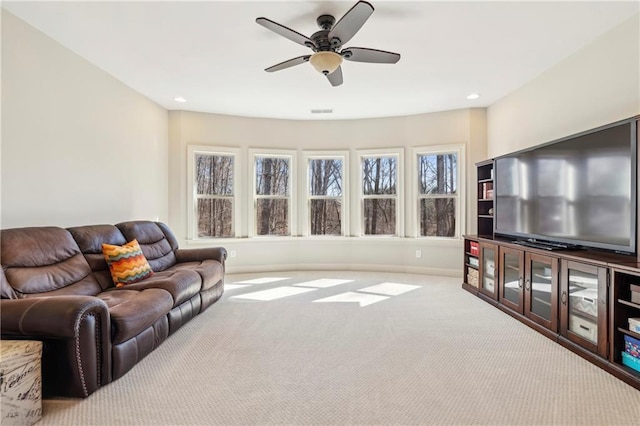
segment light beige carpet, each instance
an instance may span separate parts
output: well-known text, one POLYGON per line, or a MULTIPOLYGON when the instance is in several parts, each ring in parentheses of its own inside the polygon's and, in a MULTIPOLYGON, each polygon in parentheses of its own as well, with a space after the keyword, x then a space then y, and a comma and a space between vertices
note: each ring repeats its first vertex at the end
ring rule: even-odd
POLYGON ((277 281, 228 289, 222 299, 174 334, 129 373, 83 400, 56 399, 44 401, 42 425, 189 425, 240 424, 328 424, 603 425, 637 425, 640 421, 640 392, 461 289, 460 279, 418 275, 351 272, 283 272, 228 276, 227 284, 260 277, 287 278, 277 281), (294 285, 323 278, 353 280, 331 286, 329 281, 294 285), (385 282, 419 287, 385 286, 362 290, 385 282), (267 301, 284 293, 300 293, 267 301))

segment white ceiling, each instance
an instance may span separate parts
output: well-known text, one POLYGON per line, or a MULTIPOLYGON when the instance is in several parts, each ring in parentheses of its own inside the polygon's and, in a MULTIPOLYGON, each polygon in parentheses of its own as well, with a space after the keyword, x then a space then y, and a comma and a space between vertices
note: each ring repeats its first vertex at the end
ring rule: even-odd
POLYGON ((1 2, 3 7, 134 89, 170 110, 186 110, 246 116, 299 119, 343 119, 406 115, 471 107, 487 107, 638 12, 640 2, 514 2, 410 2, 370 0, 376 11, 346 47, 365 47, 398 52, 403 56, 396 65, 347 62, 343 64, 344 85, 334 87, 308 63, 273 73, 264 72, 265 67, 312 52, 254 23, 257 17, 264 16, 308 36, 318 30, 314 19, 321 14, 333 14, 338 20, 356 1, 334 1, 122 2, 1 2), (311 114, 310 109, 334 109, 332 114, 311 114), (481 93, 480 99, 470 101, 465 97, 472 92, 481 93), (178 95, 187 98, 186 104, 173 101, 178 95))

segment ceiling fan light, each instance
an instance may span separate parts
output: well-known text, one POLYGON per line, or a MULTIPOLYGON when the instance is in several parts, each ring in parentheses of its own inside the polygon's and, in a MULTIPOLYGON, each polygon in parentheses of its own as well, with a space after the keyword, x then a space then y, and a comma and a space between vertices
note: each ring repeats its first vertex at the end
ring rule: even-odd
POLYGON ((309 61, 316 70, 321 73, 327 75, 333 73, 341 64, 343 59, 340 55, 334 52, 328 51, 323 51, 313 54, 309 59, 309 61))

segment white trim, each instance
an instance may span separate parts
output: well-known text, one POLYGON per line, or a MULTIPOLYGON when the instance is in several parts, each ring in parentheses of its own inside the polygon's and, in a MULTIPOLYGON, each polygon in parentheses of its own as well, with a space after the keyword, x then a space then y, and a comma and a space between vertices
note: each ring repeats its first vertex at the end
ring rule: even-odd
POLYGON ((297 200, 298 196, 297 191, 297 150, 285 149, 250 148, 248 151, 248 178, 250 183, 247 185, 248 217, 248 237, 261 239, 284 238, 282 237, 273 235, 267 236, 261 236, 257 234, 256 212, 257 202, 258 198, 268 198, 289 199, 287 204, 289 221, 288 227, 290 233, 286 236, 294 236, 299 235, 297 224, 297 213, 298 209, 297 200), (289 193, 287 197, 283 196, 256 196, 255 162, 256 157, 279 158, 289 159, 289 168, 288 183, 289 193))
POLYGON ((232 226, 234 238, 238 237, 239 233, 241 219, 240 193, 243 187, 241 180, 240 167, 240 148, 214 146, 200 145, 187 145, 187 201, 188 205, 187 212, 187 235, 190 240, 221 241, 227 240, 226 238, 210 237, 199 238, 197 231, 197 222, 195 218, 195 211, 197 199, 196 189, 195 168, 194 160, 196 154, 201 154, 215 156, 228 156, 233 157, 233 222, 232 226))
POLYGON ((422 240, 460 240, 465 233, 466 189, 466 162, 465 153, 466 145, 462 143, 456 144, 416 147, 412 148, 412 169, 410 175, 413 182, 411 186, 410 218, 412 227, 410 237, 422 240), (418 220, 419 216, 418 211, 419 206, 418 201, 419 195, 418 185, 419 181, 417 160, 419 155, 428 155, 449 154, 453 153, 457 155, 457 167, 456 221, 456 227, 455 236, 450 238, 446 237, 439 237, 419 236, 420 233, 418 220))
POLYGON ((226 265, 226 274, 264 273, 269 272, 309 271, 353 271, 376 272, 389 273, 387 272, 426 275, 431 275, 441 277, 447 277, 462 278, 463 273, 461 269, 450 269, 427 267, 418 267, 399 265, 381 265, 359 264, 351 264, 347 265, 341 264, 309 264, 290 263, 286 264, 249 266, 240 266, 226 265))
POLYGON ((300 235, 315 238, 337 238, 349 235, 349 223, 350 213, 349 204, 351 191, 349 185, 350 180, 349 177, 350 172, 349 151, 317 151, 301 151, 300 172, 306 177, 302 180, 304 183, 304 188, 302 188, 299 206, 301 214, 301 231, 300 235), (342 192, 341 197, 335 197, 331 196, 325 197, 313 196, 314 199, 326 198, 329 199, 335 199, 340 198, 341 204, 341 220, 342 226, 341 235, 310 235, 310 203, 312 198, 310 194, 310 187, 309 164, 310 160, 317 160, 319 159, 338 159, 342 161, 342 192))
POLYGON ((357 220, 354 224, 354 232, 352 235, 369 238, 383 237, 378 235, 364 235, 363 230, 364 214, 364 210, 363 206, 365 198, 396 198, 396 234, 386 237, 400 237, 404 236, 405 224, 404 216, 405 212, 404 199, 404 148, 385 148, 383 149, 365 149, 356 151, 355 161, 357 162, 357 167, 353 167, 356 171, 357 175, 354 181, 357 182, 357 202, 354 202, 357 220), (370 196, 364 196, 363 191, 363 184, 362 177, 363 173, 362 164, 362 158, 368 157, 396 157, 396 179, 397 185, 396 192, 396 196, 383 195, 374 197, 370 196))

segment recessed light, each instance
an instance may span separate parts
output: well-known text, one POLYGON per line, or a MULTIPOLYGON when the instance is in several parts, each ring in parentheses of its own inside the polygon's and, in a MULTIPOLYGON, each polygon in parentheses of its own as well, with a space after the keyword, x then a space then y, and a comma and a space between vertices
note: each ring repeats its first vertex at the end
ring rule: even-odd
POLYGON ((184 97, 176 97, 173 99, 177 102, 183 103, 187 101, 184 97))
POLYGON ((473 93, 469 94, 466 98, 469 100, 474 100, 479 98, 480 96, 480 95, 476 93, 473 93))

